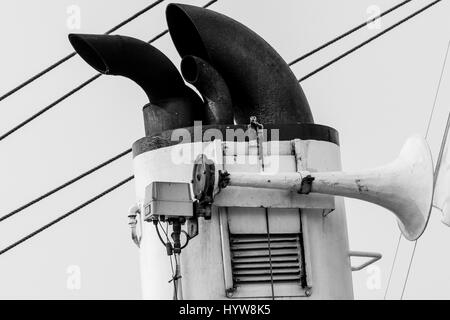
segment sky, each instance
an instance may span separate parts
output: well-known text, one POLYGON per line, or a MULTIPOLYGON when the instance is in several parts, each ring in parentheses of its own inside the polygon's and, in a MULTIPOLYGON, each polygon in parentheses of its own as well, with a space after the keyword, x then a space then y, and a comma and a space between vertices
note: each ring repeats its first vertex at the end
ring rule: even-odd
MULTIPOLYGON (((412 134, 425 135, 445 54, 450 38, 450 2, 443 2, 302 83, 316 122, 333 127, 340 133, 343 170, 358 170, 383 165, 395 159, 404 141, 412 134)), ((125 78, 104 76, 0 143, 0 216, 82 172, 130 147, 134 141, 144 136, 141 108, 147 101, 145 94, 137 85, 125 78)), ((131 240, 127 217, 129 208, 134 202, 134 183, 129 183, 0 257, 0 299, 139 299, 141 295, 138 250, 131 240), (76 274, 80 282, 72 282, 76 274)), ((71 32, 102 33, 151 2, 147 0, 122 1, 116 0, 75 1, 59 0, 2 0, 0 4, 1 51, 0 56, 0 93, 4 93, 24 80, 72 51, 66 36, 71 32), (76 26, 71 19, 72 8, 79 9, 80 25, 76 26)), ((401 1, 373 0, 314 1, 220 0, 210 7, 243 23, 265 38, 288 62, 367 19, 379 8, 385 10, 401 1)), ((355 299, 383 299, 399 235, 395 217, 385 209, 366 202, 346 199, 350 246, 352 250, 378 252, 384 257, 371 268, 353 273, 355 299)), ((131 156, 124 158, 0 224, 0 249, 132 174, 131 156)), ((418 242, 404 295, 404 299, 450 299, 450 256, 445 247, 450 241, 450 229, 440 222, 440 213, 433 210, 427 230, 418 242)), ((79 58, 75 58, 0 103, 0 131, 4 132, 93 75, 95 71, 79 58)), ((379 29, 368 27, 294 66, 292 70, 299 78, 431 1, 413 0, 410 4, 380 20, 379 29)), ((445 71, 427 139, 436 160, 450 104, 450 62, 445 71)), ((115 32, 147 41, 166 27, 164 11, 169 0, 115 32)), ((414 243, 401 239, 387 299, 400 299, 414 243)), ((169 35, 153 43, 179 66, 180 61, 169 35)), ((200 6, 208 1, 182 1, 200 6)))

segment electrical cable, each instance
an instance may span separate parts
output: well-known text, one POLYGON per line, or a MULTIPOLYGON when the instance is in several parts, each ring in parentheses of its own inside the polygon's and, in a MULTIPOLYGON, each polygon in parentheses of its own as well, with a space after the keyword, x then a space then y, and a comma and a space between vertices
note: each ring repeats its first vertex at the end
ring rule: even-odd
POLYGON ((418 241, 419 240, 415 240, 414 243, 414 245, 411 257, 409 263, 407 272, 405 280, 402 288, 402 292, 401 295, 400 300, 403 300, 403 298, 407 284, 409 277, 412 264, 416 249, 418 241))
POLYGON ((372 23, 386 15, 400 8, 413 0, 406 0, 392 7, 378 15, 362 23, 342 34, 325 43, 314 49, 291 61, 288 65, 291 66, 299 62, 320 51, 326 48, 340 40, 350 35, 364 27, 372 23))
POLYGON ((160 241, 163 245, 165 247, 166 247, 166 243, 163 239, 159 230, 158 225, 159 224, 154 224, 158 237, 160 241))
POLYGON ((130 148, 107 160, 90 169, 75 177, 67 181, 55 188, 34 199, 23 205, 13 210, 4 216, 0 217, 0 222, 1 222, 9 218, 31 206, 36 203, 41 201, 59 191, 69 186, 87 176, 95 172, 117 160, 130 153, 131 153, 132 149, 130 148))
MULTIPOLYGON (((442 66, 438 83, 433 103, 432 110, 431 110, 426 129, 425 139, 428 139, 429 131, 436 105, 439 94, 448 56, 450 45, 450 40, 446 50, 444 61, 442 66)), ((438 161, 434 174, 433 181, 433 190, 436 183, 437 178, 437 174, 439 170, 440 160, 442 156, 443 150, 446 143, 446 139, 448 134, 450 123, 450 113, 448 118, 445 130, 443 139, 441 145, 438 161)), ((418 240, 415 240, 414 247, 411 255, 405 280, 404 282, 400 299, 402 300, 404 295, 407 284, 409 277, 410 272, 416 250, 418 240)), ((398 242, 397 249, 398 250, 399 243, 398 242)))
MULTIPOLYGON (((73 52, 62 58, 53 64, 36 74, 17 86, 4 94, 0 98, 0 102, 26 86, 57 67, 63 63, 69 60, 76 55, 76 52, 73 52)), ((153 8, 165 0, 157 0, 143 9, 134 14, 109 30, 103 34, 108 35, 122 27, 153 8)))
POLYGON ((399 234, 398 239, 396 247, 393 261, 391 267, 388 279, 387 285, 385 291, 383 300, 386 300, 387 294, 388 293, 394 268, 397 258, 398 252, 402 234, 400 231, 399 234))
MULTIPOLYGON (((172 255, 169 255, 169 258, 171 267, 172 277, 170 281, 169 279, 169 283, 173 281, 174 291, 173 295, 173 299, 176 300, 177 295, 178 297, 178 292, 176 280, 176 274, 173 266, 172 255)), ((158 221, 158 222, 166 237, 167 241, 167 243, 171 243, 170 242, 168 234, 168 222, 166 222, 166 230, 163 228, 160 221, 158 221)), ((175 260, 176 262, 176 257, 175 260)))
POLYGON ((177 273, 179 273, 179 263, 177 258, 177 254, 175 252, 174 256, 175 266, 175 271, 172 281, 173 279, 174 287, 174 293, 173 300, 178 300, 178 291, 179 289, 177 281, 181 276, 177 273))
POLYGON ((85 207, 108 194, 113 191, 132 180, 135 176, 130 176, 122 181, 107 189, 99 194, 88 200, 54 220, 24 237, 5 248, 0 251, 0 255, 5 253, 24 242, 59 222, 64 219, 77 212, 81 209, 85 207))
POLYGON ((425 137, 426 139, 428 136, 430 127, 435 109, 442 81, 448 57, 448 55, 450 47, 450 42, 449 40, 447 47, 443 64, 442 66, 440 75, 437 88, 435 94, 434 100, 433 103, 432 111, 431 111, 427 126, 425 137))
POLYGON ((1 141, 10 135, 23 127, 40 116, 47 111, 51 109, 61 102, 75 93, 92 82, 99 78, 101 75, 100 73, 85 81, 76 87, 59 98, 48 105, 31 116, 18 124, 8 131, 0 136, 0 141, 1 141))
POLYGON ((393 25, 371 37, 358 45, 347 51, 318 68, 299 79, 298 78, 298 82, 301 82, 307 79, 330 66, 352 53, 370 43, 393 29, 423 12, 430 8, 443 0, 436 0, 414 12, 393 25))
POLYGON ((181 232, 185 234, 186 238, 186 241, 184 245, 180 247, 180 250, 182 250, 187 247, 188 243, 189 245, 190 238, 188 234, 185 230, 181 230, 181 232))
MULTIPOLYGON (((186 238, 186 243, 182 246, 181 246, 180 250, 184 249, 188 245, 190 238, 187 232, 183 230, 180 231, 185 234, 186 238)), ((159 239, 162 244, 166 247, 166 242, 163 240, 158 227, 157 228, 157 224, 155 224, 156 229, 158 236, 159 239)), ((159 220, 159 225, 165 234, 165 235, 167 239, 168 243, 170 243, 167 232, 165 231, 164 230, 162 226, 160 221, 159 220)))

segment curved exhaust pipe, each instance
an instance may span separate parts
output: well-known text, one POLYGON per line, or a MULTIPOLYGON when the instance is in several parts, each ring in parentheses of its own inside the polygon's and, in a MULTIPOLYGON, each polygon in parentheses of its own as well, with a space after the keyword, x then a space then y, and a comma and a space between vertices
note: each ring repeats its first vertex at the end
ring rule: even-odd
POLYGON ((168 58, 160 51, 146 42, 131 37, 115 35, 75 34, 69 34, 69 40, 77 53, 92 67, 103 74, 123 76, 132 80, 144 90, 150 102, 143 110, 146 135, 149 136, 162 131, 182 127, 192 126, 193 121, 201 118, 197 115, 203 102, 194 91, 186 86, 178 70, 168 58))
POLYGON ((264 40, 254 32, 238 22, 226 16, 207 9, 181 4, 168 4, 166 11, 166 16, 170 34, 179 53, 183 57, 190 55, 196 56, 210 63, 222 76, 229 88, 233 102, 235 121, 239 124, 249 123, 249 116, 256 116, 259 122, 264 124, 299 123, 312 123, 313 119, 309 105, 303 91, 289 67, 277 52, 264 40))
POLYGON ((233 124, 233 113, 231 97, 228 87, 221 75, 208 63, 202 59, 194 56, 186 56, 182 59, 181 66, 181 71, 185 80, 193 85, 202 95, 204 102, 204 108, 202 113, 204 116, 204 124, 208 125, 217 124, 221 124, 228 125, 233 124))

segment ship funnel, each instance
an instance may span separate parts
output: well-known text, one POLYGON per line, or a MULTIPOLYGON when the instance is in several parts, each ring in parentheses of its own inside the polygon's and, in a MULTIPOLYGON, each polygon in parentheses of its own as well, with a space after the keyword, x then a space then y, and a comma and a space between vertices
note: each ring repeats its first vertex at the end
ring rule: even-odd
POLYGON ((144 90, 150 101, 144 108, 145 127, 147 136, 166 130, 182 127, 192 126, 194 120, 199 119, 196 115, 200 110, 202 101, 194 91, 186 86, 178 70, 168 58, 160 51, 146 42, 131 37, 115 35, 75 34, 69 34, 69 40, 77 53, 92 67, 103 74, 124 76, 132 80, 144 90))
POLYGON ((287 64, 271 46, 257 34, 240 23, 226 16, 207 9, 181 4, 168 4, 166 11, 166 16, 171 37, 178 51, 182 58, 192 55, 204 60, 217 70, 226 83, 230 91, 233 104, 235 121, 239 124, 248 123, 250 116, 256 116, 259 121, 264 124, 287 123, 313 123, 313 118, 307 100, 297 80, 287 64))

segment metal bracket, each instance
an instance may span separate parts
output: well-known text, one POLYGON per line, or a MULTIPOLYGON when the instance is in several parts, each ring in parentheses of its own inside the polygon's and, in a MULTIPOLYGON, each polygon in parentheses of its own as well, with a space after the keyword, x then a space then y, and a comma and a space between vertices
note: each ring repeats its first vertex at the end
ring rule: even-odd
POLYGON ((138 214, 140 217, 140 209, 138 205, 134 205, 130 207, 129 212, 128 219, 129 217, 129 223, 128 223, 131 229, 131 234, 133 242, 135 243, 137 247, 140 247, 141 237, 141 235, 138 235, 137 230, 138 219, 137 218, 138 214))
POLYGON ((349 253, 349 257, 362 257, 371 258, 371 259, 364 263, 358 266, 354 267, 352 265, 351 270, 354 271, 359 271, 370 265, 374 263, 382 258, 382 256, 380 253, 368 252, 354 251, 350 251, 349 253))
POLYGON ((193 218, 188 218, 187 221, 186 225, 187 233, 186 231, 189 240, 194 238, 195 237, 199 234, 198 223, 198 218, 196 217, 191 217, 193 218))
POLYGON ((229 175, 230 175, 227 171, 223 171, 219 170, 219 180, 218 185, 220 189, 223 189, 227 187, 230 181, 229 175))
POLYGON ((260 166, 261 170, 264 171, 264 152, 263 148, 264 134, 264 128, 263 124, 259 123, 256 116, 251 116, 250 119, 250 123, 248 126, 249 130, 251 128, 256 131, 257 152, 260 166))
POLYGON ((211 203, 213 198, 213 193, 215 181, 215 166, 213 161, 207 158, 207 156, 201 153, 194 162, 192 182, 194 196, 199 202, 204 203, 211 203))
POLYGON ((298 191, 299 194, 308 194, 311 192, 312 184, 315 178, 310 175, 306 175, 308 176, 303 177, 301 183, 300 189, 298 191))

